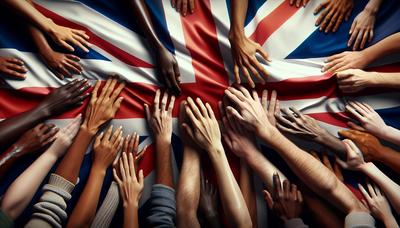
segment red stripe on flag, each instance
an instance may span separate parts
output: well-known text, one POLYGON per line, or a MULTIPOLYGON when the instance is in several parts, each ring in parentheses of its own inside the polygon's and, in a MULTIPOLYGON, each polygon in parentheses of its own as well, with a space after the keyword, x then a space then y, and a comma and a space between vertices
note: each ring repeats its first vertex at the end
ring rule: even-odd
POLYGON ((47 17, 51 18, 56 24, 68 27, 85 31, 88 36, 90 36, 89 42, 97 46, 121 61, 129 65, 136 67, 140 67, 149 68, 153 67, 152 64, 146 62, 130 54, 119 48, 104 40, 88 29, 83 26, 68 20, 61 16, 39 5, 34 3, 35 7, 43 14, 47 17))

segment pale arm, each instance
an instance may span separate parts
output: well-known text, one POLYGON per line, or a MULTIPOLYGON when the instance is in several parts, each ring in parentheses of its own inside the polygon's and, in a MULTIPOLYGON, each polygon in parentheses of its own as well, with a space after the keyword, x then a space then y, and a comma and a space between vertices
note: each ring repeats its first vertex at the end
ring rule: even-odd
POLYGON ((390 54, 397 53, 400 51, 400 44, 399 46, 400 38, 400 33, 396 33, 389 36, 377 43, 361 51, 368 64, 367 65, 378 59, 390 54))

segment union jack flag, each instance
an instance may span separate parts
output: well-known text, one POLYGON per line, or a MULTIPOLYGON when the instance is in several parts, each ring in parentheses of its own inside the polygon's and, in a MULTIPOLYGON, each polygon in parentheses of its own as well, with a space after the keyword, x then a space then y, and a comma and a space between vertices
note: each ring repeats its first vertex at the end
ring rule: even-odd
MULTIPOLYGON (((318 120, 321 125, 336 135, 337 131, 346 127, 347 116, 343 112, 343 103, 347 98, 338 89, 334 77, 330 74, 320 73, 326 56, 347 50, 348 31, 354 18, 364 7, 368 1, 355 1, 355 5, 349 21, 343 23, 337 32, 328 34, 321 33, 315 25, 317 17, 312 11, 323 1, 313 0, 304 8, 290 7, 288 0, 249 0, 249 7, 245 22, 245 34, 258 43, 269 53, 272 62, 264 66, 270 74, 266 86, 257 85, 257 89, 274 89, 278 91, 281 107, 293 106, 318 120)), ((151 103, 155 92, 161 85, 156 78, 152 57, 148 50, 146 42, 135 23, 135 18, 125 5, 127 1, 123 0, 108 1, 104 0, 34 0, 35 7, 46 16, 54 20, 57 24, 86 31, 93 45, 88 53, 79 52, 73 53, 82 58, 80 62, 84 70, 82 76, 90 80, 105 80, 107 75, 118 74, 129 83, 121 95, 125 98, 118 113, 111 124, 124 126, 124 132, 138 132, 141 137, 141 147, 152 143, 144 116, 143 103, 151 103)), ((176 57, 182 77, 182 96, 178 98, 173 116, 177 118, 179 101, 187 96, 200 97, 208 102, 217 110, 217 103, 222 98, 224 91, 233 81, 233 64, 228 37, 230 22, 230 0, 197 0, 195 14, 182 17, 172 8, 169 0, 146 0, 148 7, 158 34, 163 43, 176 57)), ((3 15, 0 21, 0 55, 21 58, 29 70, 24 81, 7 80, 0 90, 0 119, 5 119, 34 107, 51 89, 66 83, 70 79, 60 80, 43 64, 29 38, 8 18, 3 15)), ((390 90, 368 90, 352 95, 351 99, 366 102, 379 112, 387 123, 395 127, 400 127, 400 93, 390 90)), ((385 0, 381 7, 375 26, 375 35, 370 45, 400 30, 400 6, 396 0, 385 0)), ((146 177, 145 186, 142 202, 148 200, 151 184, 154 180, 153 163, 153 147, 150 146, 139 165, 146 177)), ((176 118, 174 118, 173 152, 176 174, 182 158, 176 118)), ((48 120, 63 128, 73 117, 84 111, 85 105, 48 120)), ((0 186, 0 192, 4 193, 8 185, 33 161, 23 161, 8 175, 0 186)), ((261 194, 262 183, 256 181, 258 217, 260 227, 266 224, 265 207, 261 194)), ((399 58, 390 58, 381 66, 377 66, 380 70, 400 72, 400 65, 396 64, 399 58)), ((84 183, 89 174, 91 155, 85 157, 80 174, 80 182, 84 183)), ((68 208, 69 212, 73 209, 85 184, 77 184, 68 208)), ((103 186, 102 199, 113 177, 109 172, 103 186)), ((29 217, 32 204, 21 217, 29 217)), ((235 173, 239 173, 234 161, 231 166, 235 173)), ((32 202, 36 202, 39 195, 37 194, 32 202)))

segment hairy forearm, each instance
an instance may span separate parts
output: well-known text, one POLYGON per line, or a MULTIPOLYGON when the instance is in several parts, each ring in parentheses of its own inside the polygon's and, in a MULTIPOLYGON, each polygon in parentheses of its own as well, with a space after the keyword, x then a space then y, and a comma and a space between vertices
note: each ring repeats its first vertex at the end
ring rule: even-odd
POLYGON ((242 194, 238 185, 231 170, 222 145, 217 149, 209 153, 216 175, 218 186, 219 193, 225 214, 230 219, 233 227, 250 227, 252 223, 251 218, 242 194))
POLYGON ((0 122, 0 146, 3 150, 9 146, 14 142, 24 133, 45 119, 49 117, 49 113, 39 107, 33 109, 13 117, 4 120, 0 122))
POLYGON ((399 194, 400 190, 400 186, 388 177, 371 162, 369 162, 362 165, 361 170, 364 173, 375 183, 379 186, 391 203, 391 204, 395 209, 397 213, 400 213, 400 196, 399 194))
POLYGON ((55 173, 72 183, 76 183, 77 179, 79 175, 79 171, 87 148, 95 134, 89 131, 85 128, 81 126, 81 127, 75 139, 75 140, 58 166, 55 173))
POLYGON ((397 53, 400 51, 400 44, 399 46, 400 40, 400 33, 396 33, 389 36, 377 43, 361 51, 364 55, 366 59, 368 64, 382 57, 390 54, 397 53))
POLYGON ((244 36, 244 24, 246 16, 248 5, 248 0, 233 0, 231 3, 231 13, 232 21, 229 34, 231 39, 233 39, 239 37, 244 36))
POLYGON ((85 187, 71 215, 67 225, 68 228, 81 227, 89 227, 91 223, 95 216, 97 206, 99 199, 100 194, 102 185, 104 180, 106 169, 99 167, 94 164, 91 169, 89 177, 85 187))
POLYGON ((125 207, 124 208, 124 220, 123 227, 126 228, 139 228, 138 219, 138 209, 137 205, 129 205, 125 207))
POLYGON ((24 210, 30 202, 42 182, 47 175, 58 158, 50 149, 44 153, 19 176, 11 185, 7 190, 2 201, 1 205, 1 209, 11 218, 15 220, 24 210))
POLYGON ((156 33, 152 24, 151 17, 146 5, 146 3, 142 0, 130 0, 133 10, 133 15, 135 15, 135 19, 138 21, 138 25, 148 41, 150 42, 150 47, 154 48, 155 49, 160 48, 164 47, 163 46, 156 33))
POLYGON ((159 137, 155 137, 156 159, 156 183, 165 185, 174 188, 173 177, 172 165, 171 158, 171 141, 169 140, 163 139, 159 137))
POLYGON ((273 135, 273 139, 261 135, 261 138, 280 154, 292 170, 309 188, 319 195, 329 199, 334 204, 341 210, 347 213, 361 209, 361 206, 357 199, 353 194, 344 184, 339 181, 333 173, 320 162, 313 157, 313 156, 302 150, 276 130, 273 135))
POLYGON ((254 227, 258 227, 257 224, 257 213, 256 200, 255 196, 254 187, 253 176, 251 171, 246 162, 242 159, 240 161, 240 174, 239 185, 243 196, 250 214, 252 221, 253 228, 254 227))
POLYGON ((200 192, 200 158, 198 152, 193 149, 185 146, 183 154, 183 162, 182 166, 176 196, 177 194, 177 227, 201 227, 197 218, 197 210, 199 202, 200 192))

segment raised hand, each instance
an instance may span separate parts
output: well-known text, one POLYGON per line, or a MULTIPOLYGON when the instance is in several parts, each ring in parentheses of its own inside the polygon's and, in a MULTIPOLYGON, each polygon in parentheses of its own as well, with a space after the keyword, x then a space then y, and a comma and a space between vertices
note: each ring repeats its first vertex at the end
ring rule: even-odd
POLYGON ((245 77, 250 86, 253 88, 255 87, 254 78, 259 80, 263 85, 268 74, 263 65, 257 60, 256 53, 259 53, 265 61, 270 61, 268 55, 262 48, 259 44, 251 40, 243 35, 240 36, 230 36, 229 40, 231 45, 231 50, 234 63, 234 72, 235 80, 237 84, 241 84, 240 74, 239 71, 241 71, 245 77), (253 78, 252 80, 251 74, 253 78))
POLYGON ((59 157, 63 156, 66 151, 73 141, 79 129, 81 121, 81 114, 79 114, 76 118, 71 121, 67 126, 59 131, 55 136, 55 140, 49 149, 51 151, 58 157, 59 157))
POLYGON ((175 100, 175 96, 172 95, 169 99, 169 94, 165 91, 161 99, 161 91, 157 90, 155 95, 153 108, 152 112, 147 104, 144 104, 146 115, 147 121, 152 131, 155 138, 158 139, 162 139, 163 141, 170 142, 172 134, 172 112, 174 105, 175 100), (168 105, 168 98, 170 103, 168 105))
POLYGON ((336 159, 336 162, 344 168, 346 169, 355 170, 360 170, 363 165, 366 164, 362 153, 358 148, 351 140, 346 139, 342 141, 345 143, 345 144, 347 152, 347 160, 345 161, 340 160, 342 159, 336 159))
POLYGON ((361 184, 357 184, 360 190, 364 197, 363 201, 362 202, 366 208, 368 208, 372 215, 373 216, 383 221, 386 227, 398 227, 397 223, 392 213, 390 205, 385 196, 381 193, 380 189, 376 186, 372 186, 369 182, 367 185, 368 189, 368 192, 361 184))
POLYGON ((368 87, 373 86, 375 78, 378 77, 377 73, 373 72, 368 72, 358 69, 347 69, 349 70, 340 71, 336 73, 336 76, 339 88, 342 92, 347 93, 352 93, 360 91, 368 87))
POLYGON ((388 127, 385 123, 384 121, 379 115, 372 107, 365 103, 354 101, 355 102, 350 102, 346 106, 346 110, 348 111, 357 118, 361 125, 363 129, 364 129, 374 135, 379 136, 384 135, 388 127))
POLYGON ((134 155, 131 153, 127 154, 126 152, 123 152, 121 157, 119 160, 119 169, 120 175, 117 174, 117 168, 113 168, 113 172, 114 178, 118 184, 123 201, 123 207, 126 208, 134 207, 137 208, 144 188, 144 179, 143 170, 140 170, 138 176, 136 175, 135 166, 134 155))
POLYGON ((0 74, 14 79, 24 79, 26 78, 25 74, 27 71, 27 70, 24 65, 24 62, 16 58, 12 58, 0 57, 0 74))
POLYGON ((99 96, 98 95, 98 90, 102 82, 98 81, 93 89, 91 99, 85 113, 85 119, 82 125, 82 127, 86 129, 92 133, 96 133, 101 125, 110 120, 114 117, 120 106, 122 101, 123 101, 123 97, 118 97, 121 92, 125 86, 125 83, 118 83, 116 78, 109 78, 106 82, 99 96))
POLYGON ((159 74, 158 76, 161 81, 167 86, 167 88, 170 92, 171 93, 175 95, 179 95, 181 92, 179 85, 181 78, 179 69, 178 64, 175 58, 166 48, 162 46, 156 50, 156 65, 158 68, 157 70, 159 74))
POLYGON ((108 166, 112 164, 114 160, 122 146, 123 140, 122 131, 122 127, 119 127, 112 135, 113 126, 111 125, 104 134, 104 132, 97 136, 95 141, 93 145, 94 153, 93 152, 94 158, 93 166, 97 166, 102 170, 106 170, 108 166))
POLYGON ((200 187, 201 191, 200 192, 199 205, 198 207, 201 213, 209 220, 213 219, 218 218, 218 192, 217 190, 211 182, 206 178, 202 172, 201 171, 200 182, 200 187))
MULTIPOLYGON (((134 156, 135 162, 135 166, 137 169, 138 165, 139 160, 140 161, 148 147, 147 145, 143 147, 144 148, 140 151, 138 150, 139 140, 139 136, 135 131, 134 134, 131 136, 132 135, 128 135, 125 139, 123 143, 122 152, 124 152, 128 154, 132 154, 134 156)), ((118 167, 117 167, 120 156, 117 156, 113 163, 113 168, 116 168, 118 174, 118 167)))
POLYGON ((88 41, 90 37, 84 32, 86 31, 73 29, 55 24, 54 22, 49 19, 49 27, 47 33, 54 42, 61 47, 62 47, 72 52, 76 50, 71 46, 71 44, 76 46, 83 50, 85 52, 89 52, 89 49, 88 49, 91 45, 88 41))
POLYGON ((45 98, 38 106, 38 109, 46 113, 47 116, 60 114, 61 113, 75 105, 79 104, 90 95, 84 93, 90 86, 86 79, 76 79, 71 82, 54 90, 48 95, 45 98))
POLYGON ((306 5, 310 0, 290 0, 289 4, 293 6, 294 5, 297 7, 303 6, 304 8, 306 5))
POLYGON ((336 32, 343 20, 347 21, 351 14, 354 4, 353 0, 327 0, 322 3, 314 10, 314 14, 318 14, 322 11, 321 15, 318 18, 315 24, 316 26, 320 26, 320 31, 327 33, 331 31, 336 32))
POLYGON ((370 43, 373 37, 373 33, 375 21, 376 19, 375 14, 368 10, 364 10, 359 13, 354 20, 351 27, 349 32, 350 36, 347 46, 349 47, 353 45, 353 52, 354 50, 363 49, 368 41, 370 43))
POLYGON ((71 78, 73 74, 81 74, 82 70, 83 70, 81 66, 78 62, 80 61, 80 58, 74 55, 70 54, 66 54, 53 51, 48 51, 41 54, 43 60, 47 66, 58 78, 62 80, 66 77, 71 78))
POLYGON ((325 60, 325 64, 322 68, 322 72, 330 72, 334 73, 342 71, 349 69, 364 69, 368 64, 367 58, 364 53, 365 52, 359 51, 346 51, 329 57, 325 60))
POLYGON ((184 146, 193 148, 194 149, 197 151, 199 151, 199 149, 197 145, 188 134, 186 134, 183 124, 191 125, 190 124, 190 120, 186 113, 186 107, 187 103, 186 101, 182 101, 180 104, 179 116, 180 136, 182 142, 184 146))
POLYGON ((176 11, 180 13, 184 16, 186 16, 187 12, 189 12, 192 14, 194 13, 195 7, 195 0, 171 0, 172 7, 176 9, 176 11))
POLYGON ((357 130, 348 130, 344 131, 339 131, 339 135, 343 137, 347 138, 353 141, 358 147, 361 150, 366 162, 375 160, 375 158, 379 157, 381 153, 385 151, 384 147, 376 137, 366 132, 362 132, 357 130))
POLYGON ((196 104, 191 97, 187 97, 187 104, 185 109, 186 113, 189 118, 191 123, 191 128, 187 123, 183 123, 182 127, 186 130, 185 131, 197 145, 208 152, 217 150, 222 148, 221 135, 219 127, 218 122, 215 117, 214 113, 210 105, 208 103, 204 104, 199 97, 196 100, 196 104))
POLYGON ((302 211, 303 199, 301 192, 297 188, 296 184, 292 184, 287 180, 283 180, 283 188, 282 186, 279 174, 275 173, 273 177, 274 184, 272 194, 267 191, 268 190, 263 190, 264 194, 264 198, 267 203, 268 207, 272 210, 283 220, 287 220, 295 218, 299 218, 301 211, 302 211))
POLYGON ((237 119, 239 123, 247 129, 255 132, 258 136, 264 134, 269 139, 277 130, 269 121, 267 114, 264 110, 263 106, 259 99, 257 92, 253 90, 251 96, 248 90, 243 87, 239 87, 239 90, 232 87, 229 87, 225 92, 225 94, 229 99, 238 109, 234 109, 233 107, 229 106, 226 108, 227 112, 231 114, 237 119))

